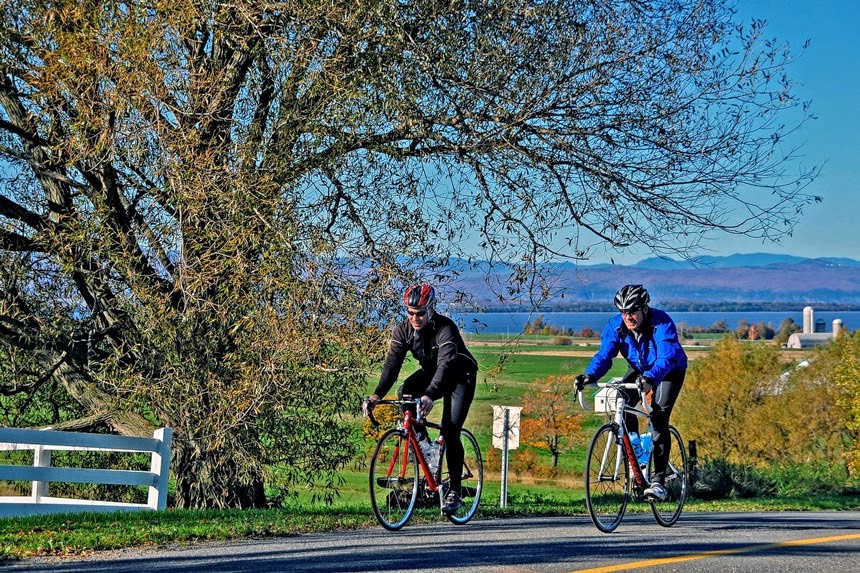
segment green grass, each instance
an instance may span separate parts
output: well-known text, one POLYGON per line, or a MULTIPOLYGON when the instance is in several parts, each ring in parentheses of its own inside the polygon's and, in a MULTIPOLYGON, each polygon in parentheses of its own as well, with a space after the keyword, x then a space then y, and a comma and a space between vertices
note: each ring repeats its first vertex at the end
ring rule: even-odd
MULTIPOLYGON (((712 333, 706 332, 690 332, 688 331, 684 333, 684 339, 701 340, 719 340, 725 337, 731 333, 723 332, 712 333)), ((682 344, 684 341, 682 339, 682 344)))

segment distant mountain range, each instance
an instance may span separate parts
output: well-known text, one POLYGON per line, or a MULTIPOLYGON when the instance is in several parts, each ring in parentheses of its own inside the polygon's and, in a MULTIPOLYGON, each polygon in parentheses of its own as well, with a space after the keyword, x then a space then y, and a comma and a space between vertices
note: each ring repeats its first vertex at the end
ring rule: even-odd
MULTIPOLYGON (((548 310, 562 310, 611 309, 611 301, 618 288, 625 284, 644 284, 651 294, 654 305, 677 309, 706 306, 740 304, 746 307, 778 308, 793 308, 809 304, 860 309, 860 261, 846 258, 809 258, 761 253, 753 254, 738 254, 722 257, 702 257, 693 263, 663 258, 649 258, 630 266, 605 264, 589 265, 568 263, 560 264, 556 270, 556 295, 542 307, 548 310)), ((498 299, 486 284, 481 271, 470 271, 463 274, 457 286, 471 292, 479 303, 489 309, 499 307, 498 299)))
POLYGON ((785 265, 805 263, 809 261, 815 261, 831 265, 860 267, 860 261, 848 258, 823 257, 812 259, 788 255, 779 255, 764 253, 754 253, 750 254, 735 254, 721 257, 703 256, 691 262, 658 257, 647 258, 631 266, 638 268, 644 268, 662 270, 701 268, 726 268, 749 267, 762 267, 772 265, 785 265))

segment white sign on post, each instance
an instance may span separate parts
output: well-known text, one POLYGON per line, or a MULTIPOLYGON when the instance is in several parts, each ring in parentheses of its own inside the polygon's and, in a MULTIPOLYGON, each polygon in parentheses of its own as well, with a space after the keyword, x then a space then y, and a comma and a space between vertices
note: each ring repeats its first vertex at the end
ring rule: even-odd
POLYGON ((519 424, 521 407, 499 406, 493 405, 494 414, 493 429, 493 446, 502 450, 502 469, 500 507, 507 508, 507 474, 509 450, 518 448, 519 442, 519 424))
POLYGON ((517 449, 519 444, 520 424, 520 413, 523 407, 503 406, 493 405, 493 447, 500 449, 517 449), (505 411, 508 412, 507 422, 508 426, 507 439, 507 445, 505 445, 505 411))

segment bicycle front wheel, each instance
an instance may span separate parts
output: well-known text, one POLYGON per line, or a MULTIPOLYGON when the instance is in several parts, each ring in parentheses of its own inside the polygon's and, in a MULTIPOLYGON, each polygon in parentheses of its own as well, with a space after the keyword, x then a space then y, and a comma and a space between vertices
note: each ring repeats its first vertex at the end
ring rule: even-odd
MULTIPOLYGON (((649 499, 654 517, 661 526, 670 527, 679 519, 688 493, 688 469, 686 451, 679 431, 675 427, 669 426, 670 438, 670 456, 663 484, 669 496, 662 502, 649 499)), ((653 455, 649 465, 649 475, 653 475, 653 455)))
POLYGON ((616 432, 616 425, 611 423, 604 425, 597 431, 590 444, 585 468, 585 496, 587 508, 594 525, 602 532, 609 533, 615 530, 622 520, 629 500, 630 482, 629 466, 625 457, 621 441, 616 432))
POLYGON ((371 504, 375 515, 380 524, 388 530, 397 530, 403 527, 411 517, 416 506, 419 480, 418 468, 416 456, 402 430, 390 429, 378 441, 371 460, 369 480, 371 504))
MULTIPOLYGON (((481 496, 483 484, 483 469, 481 453, 477 441, 470 431, 461 428, 461 440, 464 450, 464 462, 461 480, 461 496, 463 500, 463 506, 455 513, 446 516, 452 523, 460 525, 467 523, 477 512, 481 496)), ((446 467, 446 473, 442 475, 442 491, 446 493, 450 480, 446 467)))

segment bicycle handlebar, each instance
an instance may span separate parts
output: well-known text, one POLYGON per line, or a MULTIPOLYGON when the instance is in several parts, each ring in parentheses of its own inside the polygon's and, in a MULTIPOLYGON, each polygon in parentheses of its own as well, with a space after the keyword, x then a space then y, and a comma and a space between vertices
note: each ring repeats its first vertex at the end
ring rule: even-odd
MULTIPOLYGON (((648 395, 640 390, 638 386, 635 382, 630 382, 626 383, 620 382, 613 382, 609 381, 603 386, 616 389, 623 389, 638 390, 640 395, 640 400, 649 415, 652 411, 650 400, 646 399, 648 395)), ((579 404, 584 410, 588 410, 585 404, 584 392, 578 390, 576 391, 579 404)))
POLYGON ((607 382, 605 386, 611 387, 627 389, 638 389, 638 385, 634 382, 629 383, 615 382, 607 382))
POLYGON ((576 392, 579 404, 583 410, 587 410, 587 408, 585 404, 584 395, 584 391, 581 391, 577 389, 576 392))
POLYGON ((406 405, 415 405, 417 413, 415 419, 417 422, 421 422, 422 418, 420 404, 421 400, 419 398, 407 400, 389 400, 383 399, 371 402, 368 396, 362 402, 363 415, 369 418, 374 427, 381 425, 373 416, 373 409, 380 404, 389 404, 398 406, 404 412, 406 405))

